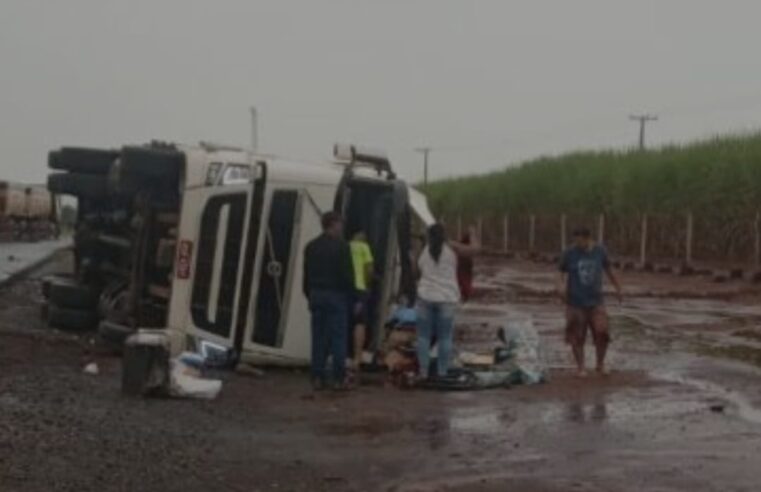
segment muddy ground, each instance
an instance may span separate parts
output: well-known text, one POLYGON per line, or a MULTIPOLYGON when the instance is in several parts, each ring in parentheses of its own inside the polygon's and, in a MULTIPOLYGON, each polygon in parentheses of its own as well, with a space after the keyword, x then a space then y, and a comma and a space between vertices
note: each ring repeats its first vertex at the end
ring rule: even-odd
POLYGON ((623 305, 610 305, 614 343, 611 355, 612 375, 578 380, 569 373, 570 359, 562 340, 561 308, 550 294, 555 275, 551 267, 513 261, 483 260, 479 266, 477 299, 460 313, 458 337, 462 346, 489 346, 494 325, 507 318, 531 316, 544 337, 553 380, 541 386, 461 393, 403 391, 369 383, 353 394, 312 394, 303 373, 269 370, 259 377, 227 373, 220 398, 211 402, 133 399, 120 395, 120 360, 92 346, 87 338, 48 330, 39 318, 39 277, 45 269, 0 291, 0 490, 5 491, 422 491, 673 491, 758 491, 761 474, 761 290, 740 281, 714 285, 709 279, 640 274, 624 276, 628 296, 623 305), (94 359, 102 371, 97 377, 83 374, 81 368, 94 359))

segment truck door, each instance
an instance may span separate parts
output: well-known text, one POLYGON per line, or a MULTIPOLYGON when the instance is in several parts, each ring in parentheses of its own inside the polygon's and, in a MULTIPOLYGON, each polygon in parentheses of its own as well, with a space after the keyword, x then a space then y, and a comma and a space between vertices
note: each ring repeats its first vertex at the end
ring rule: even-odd
POLYGON ((295 189, 274 189, 272 193, 267 221, 263 224, 264 229, 261 266, 259 276, 255 306, 252 342, 260 346, 282 348, 284 340, 283 334, 284 319, 287 315, 286 310, 293 292, 290 280, 293 273, 293 259, 296 253, 294 246, 297 242, 295 236, 299 228, 301 204, 301 192, 295 189))
POLYGON ((330 209, 335 188, 301 183, 297 184, 270 182, 265 196, 258 253, 254 272, 246 332, 241 354, 242 360, 290 365, 309 362, 311 343, 309 332, 310 318, 307 300, 302 293, 303 269, 303 252, 308 242, 321 233, 320 220, 322 210, 330 209))
POLYGON ((248 308, 240 305, 242 299, 249 299, 240 292, 246 276, 250 278, 256 246, 261 212, 261 198, 264 182, 265 163, 257 163, 256 172, 246 174, 242 170, 250 166, 226 164, 220 175, 217 185, 187 190, 183 198, 183 222, 175 274, 178 279, 190 278, 184 294, 186 310, 185 325, 188 334, 232 348, 239 344, 239 311, 248 308), (240 169, 230 173, 236 166, 240 169))

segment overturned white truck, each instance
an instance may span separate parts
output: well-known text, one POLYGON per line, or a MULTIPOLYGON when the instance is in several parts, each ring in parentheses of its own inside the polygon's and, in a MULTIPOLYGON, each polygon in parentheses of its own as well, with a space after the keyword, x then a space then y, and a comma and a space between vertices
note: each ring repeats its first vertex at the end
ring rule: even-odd
POLYGON ((309 362, 310 346, 308 305, 301 288, 304 246, 320 232, 320 214, 331 209, 344 214, 347 232, 360 229, 366 232, 376 259, 376 281, 373 289, 369 349, 377 348, 390 304, 398 293, 414 296, 410 252, 413 229, 433 222, 424 197, 396 176, 386 156, 347 145, 334 147, 334 160, 318 164, 302 163, 217 145, 182 146, 157 143, 111 150, 64 148, 50 153, 49 166, 61 172, 49 175, 50 191, 79 197, 77 233, 75 239, 75 278, 53 278, 47 287, 50 323, 74 329, 97 325, 101 338, 116 345, 140 328, 159 328, 169 336, 172 352, 196 348, 204 340, 229 348, 241 361, 300 366, 309 362))

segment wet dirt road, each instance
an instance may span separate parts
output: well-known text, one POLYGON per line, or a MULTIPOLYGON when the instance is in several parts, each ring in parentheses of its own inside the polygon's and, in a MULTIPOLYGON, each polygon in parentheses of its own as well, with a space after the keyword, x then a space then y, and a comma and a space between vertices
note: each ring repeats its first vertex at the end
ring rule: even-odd
POLYGON ((99 352, 84 338, 52 332, 38 319, 38 282, 31 278, 0 291, 0 491, 102 490, 107 491, 528 491, 756 491, 761 481, 761 358, 761 294, 741 282, 715 285, 707 280, 636 274, 624 277, 630 295, 622 306, 609 306, 613 321, 612 376, 577 380, 568 371, 570 360, 562 341, 561 308, 549 294, 554 276, 551 268, 527 263, 488 262, 480 265, 477 300, 461 312, 458 335, 462 347, 490 346, 494 326, 506 318, 531 316, 545 340, 553 378, 548 385, 477 392, 444 393, 387 389, 375 383, 348 395, 310 393, 303 373, 269 370, 261 377, 225 373, 221 397, 211 402, 130 399, 119 395, 119 359, 99 352), (80 368, 94 358, 102 374, 86 376, 80 368))

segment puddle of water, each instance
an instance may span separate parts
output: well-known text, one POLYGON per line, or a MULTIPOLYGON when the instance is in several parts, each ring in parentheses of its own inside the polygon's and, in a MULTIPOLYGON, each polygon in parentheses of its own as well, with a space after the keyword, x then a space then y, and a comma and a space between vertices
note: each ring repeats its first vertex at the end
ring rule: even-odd
MULTIPOLYGON (((611 304, 609 308, 613 334, 616 340, 611 356, 615 357, 619 347, 626 349, 627 361, 633 355, 660 354, 664 351, 685 352, 683 356, 668 357, 665 368, 660 363, 660 372, 653 375, 655 379, 691 387, 727 403, 727 411, 747 421, 761 424, 761 410, 756 409, 745 396, 712 383, 682 376, 691 352, 739 361, 761 367, 761 331, 740 328, 761 325, 761 306, 734 303, 721 300, 701 299, 640 298, 635 297, 620 306, 611 304)), ((649 418, 675 416, 708 411, 705 395, 696 398, 693 394, 692 398, 654 398, 647 400, 620 397, 598 404, 547 405, 540 414, 544 422, 615 422, 645 416, 649 418)), ((510 299, 495 306, 487 301, 480 304, 472 314, 499 318, 496 312, 488 312, 497 307, 503 313, 533 316, 535 325, 543 336, 562 330, 563 320, 562 307, 551 304, 523 302, 510 299)), ((488 433, 505 427, 498 414, 486 412, 481 415, 455 415, 451 423, 452 428, 465 432, 488 433)), ((519 288, 547 288, 546 281, 533 273, 502 271, 490 278, 490 286, 519 284, 519 288)), ((565 347, 555 339, 545 337, 545 341, 554 357, 550 364, 564 360, 565 347)), ((640 367, 648 367, 647 361, 639 360, 634 364, 643 363, 640 367)))
POLYGON ((761 411, 754 406, 747 397, 738 392, 730 390, 718 384, 669 372, 656 372, 651 375, 655 378, 662 381, 674 383, 698 389, 699 391, 707 393, 716 398, 728 402, 734 409, 738 417, 746 421, 756 424, 761 424, 761 411))
POLYGON ((487 307, 483 305, 470 304, 463 307, 460 313, 463 317, 472 318, 500 318, 507 315, 509 311, 502 309, 498 309, 491 306, 487 307))
POLYGON ((751 329, 743 329, 732 333, 732 336, 746 339, 757 342, 761 342, 761 332, 756 331, 751 329))
POLYGON ((480 410, 477 412, 470 411, 466 412, 455 412, 449 417, 450 429, 453 431, 462 433, 491 435, 501 430, 505 429, 512 423, 512 419, 503 412, 492 410, 484 411, 480 410))
POLYGON ((663 299, 651 298, 641 299, 636 298, 626 302, 621 307, 613 306, 614 311, 635 318, 648 325, 706 325, 723 323, 729 320, 757 320, 761 315, 761 310, 758 306, 744 305, 717 300, 663 299))
MULTIPOLYGON (((674 359, 675 366, 668 370, 651 371, 650 375, 656 380, 694 388, 714 398, 727 402, 741 419, 756 424, 761 424, 761 410, 755 408, 749 399, 739 392, 732 391, 718 384, 680 374, 679 363, 674 359)), ((704 336, 700 336, 700 341, 692 341, 693 350, 700 354, 734 360, 761 367, 761 348, 747 345, 707 344, 704 336)), ((671 335, 663 332, 661 327, 646 324, 641 317, 634 316, 617 318, 617 325, 630 334, 647 333, 648 338, 653 336, 665 340, 672 337, 676 334, 674 330, 666 329, 671 335)), ((693 411, 706 411, 706 402, 699 402, 672 401, 665 404, 659 403, 657 407, 645 409, 648 415, 658 414, 663 415, 693 411)), ((727 338, 719 334, 711 334, 711 339, 715 343, 727 338)), ((700 304, 712 305, 717 303, 696 301, 689 303, 696 307, 700 304)), ((756 313, 757 308, 741 310, 746 314, 756 313)))
POLYGON ((745 345, 719 345, 717 346, 703 345, 697 348, 699 354, 730 359, 761 367, 761 348, 745 345))
POLYGON ((587 403, 575 402, 560 405, 556 404, 550 405, 539 411, 540 419, 547 424, 571 422, 572 423, 607 423, 629 422, 633 420, 671 417, 706 411, 706 406, 703 402, 681 399, 666 399, 662 398, 652 399, 618 397, 614 400, 587 403))

